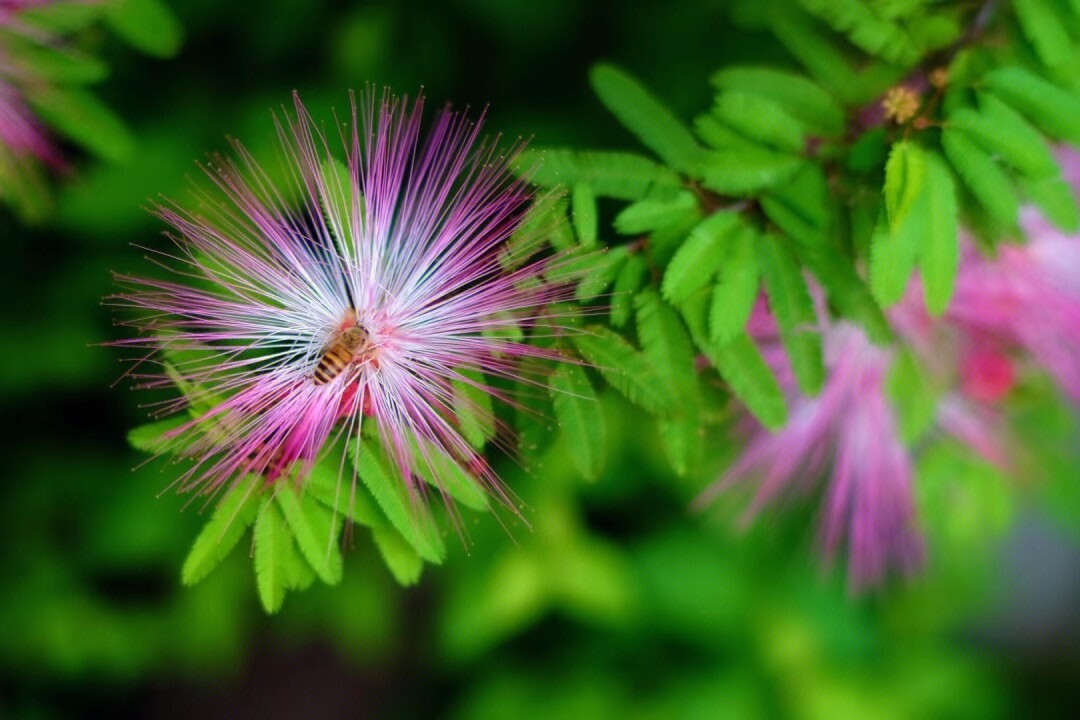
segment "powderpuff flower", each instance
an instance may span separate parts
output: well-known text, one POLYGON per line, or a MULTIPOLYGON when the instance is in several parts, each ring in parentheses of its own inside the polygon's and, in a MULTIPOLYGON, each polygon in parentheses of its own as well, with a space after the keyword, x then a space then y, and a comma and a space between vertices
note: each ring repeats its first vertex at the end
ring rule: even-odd
MULTIPOLYGON (((887 379, 895 361, 897 348, 874 345, 860 328, 845 322, 824 322, 821 328, 826 377, 821 393, 810 398, 799 391, 774 320, 762 298, 756 306, 747 327, 787 395, 790 418, 784 427, 773 433, 747 417, 747 443, 742 453, 718 480, 696 501, 701 507, 736 485, 751 483, 757 486, 745 516, 747 522, 788 494, 808 494, 821 482, 825 483, 820 536, 825 556, 833 559, 846 545, 850 586, 856 591, 880 584, 892 569, 908 574, 918 568, 924 555, 924 542, 918 524, 914 499, 914 458, 900 435, 897 417, 887 389, 887 379)), ((952 389, 939 399, 934 418, 935 428, 998 466, 1008 464, 995 410, 965 393, 966 386, 952 389)), ((933 321, 921 305, 922 293, 915 293, 891 314, 905 344, 924 361, 929 371, 946 380, 955 379, 955 369, 940 366, 942 324, 933 321)), ((1000 393, 1002 385, 1012 381, 1011 366, 1002 367, 1003 358, 986 350, 972 359, 982 376, 968 380, 985 393, 1000 393)))
POLYGON ((828 376, 819 395, 810 398, 798 392, 772 318, 763 302, 759 302, 748 326, 789 397, 789 421, 775 434, 748 419, 748 437, 745 449, 723 476, 697 499, 700 507, 739 483, 754 482, 757 486, 745 517, 748 522, 785 495, 810 493, 822 476, 827 476, 820 538, 827 557, 834 557, 846 542, 851 586, 857 589, 878 583, 892 567, 911 572, 920 563, 924 547, 916 525, 912 490, 913 472, 911 459, 899 436, 885 386, 892 351, 873 345, 859 328, 842 322, 823 329, 824 353, 828 376))
POLYGON ((180 454, 193 462, 180 486, 209 492, 250 473, 261 473, 268 484, 294 471, 298 482, 324 450, 359 442, 362 427, 375 419, 381 443, 412 489, 422 463, 432 476, 447 458, 468 467, 488 489, 499 490, 498 480, 461 433, 456 385, 505 399, 485 378, 523 379, 522 359, 556 355, 521 341, 523 330, 539 331, 550 319, 544 308, 565 296, 566 288, 543 280, 550 261, 538 257, 523 220, 536 204, 528 185, 509 169, 522 144, 501 153, 497 143, 480 140, 481 123, 444 107, 425 136, 421 132, 423 98, 413 101, 367 92, 358 104, 354 97, 337 158, 295 94, 295 114, 277 121, 287 182, 273 181, 238 143, 236 159, 219 159, 206 171, 216 186, 197 213, 168 205, 157 212, 175 229, 171 279, 119 277, 130 290, 114 298, 114 304, 141 311, 132 323, 143 334, 118 344, 152 349, 148 359, 165 365, 166 372, 138 376, 150 387, 179 386, 204 413, 171 433, 180 454))
MULTIPOLYGON (((747 511, 747 520, 791 491, 808 492, 824 476, 826 485, 821 534, 826 554, 832 557, 846 541, 851 585, 856 589, 879 583, 892 567, 908 572, 917 566, 924 550, 913 505, 913 457, 898 435, 896 418, 884 385, 897 350, 873 345, 859 329, 844 322, 823 324, 822 331, 827 378, 817 397, 800 395, 773 319, 763 301, 757 304, 748 327, 788 396, 790 413, 788 424, 774 434, 750 420, 746 448, 724 475, 697 500, 701 506, 736 484, 756 481, 756 492, 747 511)), ((1062 233, 1033 208, 1024 208, 1020 221, 1027 240, 1019 245, 1002 245, 992 257, 983 253, 964 235, 954 298, 942 318, 928 315, 919 282, 912 283, 903 301, 888 313, 902 344, 911 350, 939 384, 951 387, 936 403, 934 427, 1004 470, 1012 467, 998 405, 1016 384, 1020 363, 1044 367, 1072 399, 1080 401, 1080 236, 1062 233)), ((1076 189, 1080 188, 1080 154, 1069 149, 1059 153, 1065 179, 1076 189)))

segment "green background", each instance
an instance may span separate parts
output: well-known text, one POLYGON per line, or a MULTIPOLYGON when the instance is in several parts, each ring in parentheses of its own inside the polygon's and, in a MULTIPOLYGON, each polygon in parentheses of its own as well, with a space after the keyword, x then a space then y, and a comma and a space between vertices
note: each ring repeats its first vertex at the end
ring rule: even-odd
MULTIPOLYGON (((469 516, 469 542, 450 536, 450 559, 409 590, 397 587, 358 527, 341 586, 290 594, 280 615, 266 618, 259 607, 245 547, 193 590, 179 587, 179 568, 202 519, 199 506, 166 490, 175 470, 164 461, 147 463, 125 446, 126 429, 145 420, 114 350, 99 345, 123 334, 99 300, 113 290, 109 272, 146 271, 139 245, 159 246, 162 224, 146 211, 159 195, 184 201, 199 158, 227 148, 226 134, 268 158, 276 141, 271 116, 297 88, 318 118, 347 107, 346 90, 370 83, 413 95, 422 86, 432 105, 490 106, 489 128, 551 146, 629 148, 632 141, 593 99, 585 74, 593 62, 610 59, 631 70, 685 118, 709 104, 708 74, 729 61, 786 61, 768 39, 734 29, 721 3, 439 1, 366 3, 187 0, 174 8, 186 32, 182 51, 170 61, 143 57, 104 34, 96 40, 113 73, 96 91, 130 124, 138 147, 130 161, 111 165, 80 158, 57 192, 52 220, 28 229, 5 214, 4 313, 0 375, 9 448, 0 501, 0 717, 422 717, 499 718, 986 717, 1066 712, 1080 677, 1080 563, 1069 524, 1043 514, 1038 500, 1008 510, 1018 522, 1004 535, 984 526, 978 507, 946 524, 954 536, 934 544, 926 576, 859 599, 847 594, 841 572, 822 570, 814 552, 813 509, 798 506, 742 532, 735 506, 699 516, 685 509, 704 481, 671 477, 654 437, 643 437, 636 409, 607 396, 608 460, 603 477, 584 485, 560 446, 527 473, 504 460, 499 468, 525 504, 532 530, 469 516)), ((1075 480, 1075 453, 1067 454, 1056 474, 1075 480)), ((1077 507, 1076 491, 1050 499, 1077 507)))

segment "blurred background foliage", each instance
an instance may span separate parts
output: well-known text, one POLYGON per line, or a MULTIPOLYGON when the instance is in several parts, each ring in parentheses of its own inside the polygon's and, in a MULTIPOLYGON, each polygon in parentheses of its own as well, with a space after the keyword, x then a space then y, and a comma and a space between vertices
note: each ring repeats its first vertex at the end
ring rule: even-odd
MULTIPOLYGON (((125 431, 146 417, 122 382, 115 352, 96 346, 117 334, 99 299, 111 291, 110 271, 139 270, 145 261, 132 245, 154 244, 162 225, 145 210, 158 194, 184 200, 196 161, 239 137, 257 156, 274 157, 272 114, 297 88, 317 118, 346 107, 345 90, 369 82, 477 108, 491 102, 490 127, 549 146, 622 148, 633 141, 608 118, 588 87, 587 67, 606 58, 632 71, 685 118, 709 105, 708 73, 736 57, 747 63, 784 60, 783 50, 765 36, 732 25, 725 3, 424 0, 410 3, 267 0, 256 4, 188 0, 173 7, 185 37, 174 59, 147 57, 131 47, 101 38, 98 52, 112 71, 95 92, 129 125, 136 148, 127 159, 109 164, 81 155, 56 192, 54 216, 29 227, 5 213, 4 317, 0 377, 11 449, 0 502, 0 717, 411 717, 502 718, 987 717, 1066 714, 1080 676, 1080 560, 1075 543, 1080 516, 1073 410, 1032 403, 1020 425, 1054 462, 1044 491, 1026 506, 980 509, 931 524, 957 536, 938 544, 926 575, 862 599, 848 594, 841 573, 820 570, 809 508, 742 530, 737 501, 701 516, 686 510, 700 485, 672 474, 654 437, 641 437, 642 413, 608 391, 604 395, 609 463, 596 481, 584 485, 562 443, 526 470, 503 457, 498 470, 522 500, 531 529, 471 515, 467 546, 449 537, 450 558, 410 589, 399 588, 366 540, 347 552, 343 585, 291 595, 279 615, 267 618, 258 606, 248 553, 235 553, 200 586, 181 589, 178 570, 203 520, 199 506, 165 490, 172 477, 167 462, 146 462, 125 444, 125 431), (983 522, 1002 513, 1019 518, 1006 536, 983 522)), ((973 472, 945 449, 922 459, 960 477, 973 472)))

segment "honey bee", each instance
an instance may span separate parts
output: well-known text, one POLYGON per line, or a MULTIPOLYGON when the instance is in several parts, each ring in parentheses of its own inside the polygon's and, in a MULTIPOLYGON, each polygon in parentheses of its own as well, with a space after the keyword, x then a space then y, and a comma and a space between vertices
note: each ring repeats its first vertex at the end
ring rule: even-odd
POLYGON ((366 328, 358 322, 355 311, 350 310, 334 335, 324 347, 313 374, 314 383, 321 386, 329 383, 342 373, 351 363, 364 357, 372 347, 370 335, 366 328))

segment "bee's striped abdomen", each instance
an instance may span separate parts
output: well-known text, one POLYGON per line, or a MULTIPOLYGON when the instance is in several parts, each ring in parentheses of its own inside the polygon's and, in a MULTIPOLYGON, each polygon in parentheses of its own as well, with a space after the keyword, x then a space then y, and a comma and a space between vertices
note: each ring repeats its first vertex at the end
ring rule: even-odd
POLYGON ((339 342, 334 344, 325 351, 315 369, 314 376, 315 385, 323 385, 329 383, 340 374, 352 360, 352 352, 343 344, 339 342))

